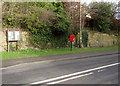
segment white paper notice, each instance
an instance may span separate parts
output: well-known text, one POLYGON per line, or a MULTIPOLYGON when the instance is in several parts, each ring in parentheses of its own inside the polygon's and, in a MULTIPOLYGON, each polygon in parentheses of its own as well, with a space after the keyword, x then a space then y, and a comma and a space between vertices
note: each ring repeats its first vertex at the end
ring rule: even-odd
POLYGON ((20 40, 20 32, 19 31, 15 31, 15 40, 20 40))
POLYGON ((14 41, 14 31, 8 31, 8 41, 14 41))

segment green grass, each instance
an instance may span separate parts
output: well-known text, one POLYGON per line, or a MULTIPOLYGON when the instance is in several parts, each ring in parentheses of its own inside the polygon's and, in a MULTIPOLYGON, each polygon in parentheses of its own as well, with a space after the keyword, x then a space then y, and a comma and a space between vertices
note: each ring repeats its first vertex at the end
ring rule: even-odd
POLYGON ((119 48, 116 46, 111 46, 113 47, 109 47, 95 48, 87 48, 83 49, 79 48, 75 48, 71 51, 70 52, 70 48, 66 48, 54 49, 45 49, 41 50, 29 49, 25 49, 19 50, 15 52, 1 52, 0 54, 2 54, 2 58, 0 58, 0 59, 4 59, 2 60, 7 59, 22 58, 27 58, 37 56, 53 55, 63 54, 74 53, 87 52, 102 51, 112 50, 116 50, 119 48))

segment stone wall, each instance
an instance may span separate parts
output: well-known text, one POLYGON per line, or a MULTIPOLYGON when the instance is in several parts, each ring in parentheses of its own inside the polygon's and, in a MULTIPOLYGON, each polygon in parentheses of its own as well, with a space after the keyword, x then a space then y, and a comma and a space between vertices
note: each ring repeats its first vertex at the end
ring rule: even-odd
POLYGON ((88 35, 89 42, 88 43, 88 47, 100 47, 109 46, 113 46, 118 44, 118 39, 115 35, 111 35, 98 32, 88 32, 89 36, 88 35))
MULTIPOLYGON (((89 39, 88 43, 88 47, 100 47, 111 46, 118 45, 118 39, 115 35, 111 35, 98 32, 87 31, 88 33, 88 41, 89 39)), ((30 47, 29 40, 29 32, 25 31, 21 29, 19 29, 20 31, 20 40, 18 44, 18 49, 26 49, 30 47)), ((6 39, 7 35, 6 37, 6 31, 9 30, 14 30, 12 29, 18 30, 18 28, 3 28, 1 29, 0 30, 0 52, 5 51, 7 51, 7 37, 6 39)), ((16 42, 10 42, 9 44, 11 48, 11 50, 12 50, 16 49, 16 42)))
MULTIPOLYGON (((28 32, 18 28, 2 28, 0 31, 0 52, 5 51, 7 51, 7 35, 6 31, 9 30, 20 30, 20 41, 18 43, 18 49, 25 49, 29 47, 29 33, 28 32)), ((9 42, 10 51, 11 50, 15 50, 16 48, 16 42, 9 42)))
POLYGON ((4 50, 2 44, 3 46, 3 33, 1 29, 0 32, 0 52, 4 50))

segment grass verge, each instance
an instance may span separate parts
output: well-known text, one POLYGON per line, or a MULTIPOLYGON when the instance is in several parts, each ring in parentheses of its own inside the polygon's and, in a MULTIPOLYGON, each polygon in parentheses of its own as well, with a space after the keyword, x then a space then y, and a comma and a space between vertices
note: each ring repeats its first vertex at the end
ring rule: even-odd
POLYGON ((2 53, 2 58, 0 58, 0 59, 4 59, 2 60, 6 59, 21 58, 27 58, 37 56, 41 56, 52 55, 65 54, 74 53, 87 52, 102 51, 113 50, 117 50, 118 48, 118 46, 113 46, 111 47, 94 48, 83 48, 85 49, 78 48, 74 48, 71 52, 69 48, 65 48, 55 49, 49 49, 37 50, 29 48, 30 49, 24 49, 13 52, 0 52, 1 55, 2 53))

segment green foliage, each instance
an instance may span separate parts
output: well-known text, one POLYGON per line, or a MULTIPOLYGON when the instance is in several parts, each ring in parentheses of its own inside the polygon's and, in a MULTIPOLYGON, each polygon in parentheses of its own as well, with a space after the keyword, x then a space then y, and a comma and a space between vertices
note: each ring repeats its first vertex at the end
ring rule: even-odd
MULTIPOLYGON (((50 42, 51 36, 51 30, 48 28, 44 29, 41 29, 38 31, 35 30, 35 32, 31 33, 30 39, 30 43, 35 47, 40 48, 47 48, 48 46, 46 45, 50 42)), ((32 29, 32 31, 33 31, 33 30, 32 29)))
POLYGON ((111 25, 112 23, 110 17, 112 16, 113 8, 112 10, 113 6, 112 8, 113 5, 111 3, 105 2, 94 2, 89 5, 90 7, 89 11, 93 19, 94 26, 92 27, 97 29, 97 31, 107 33, 110 31, 111 25))
POLYGON ((14 22, 14 18, 10 17, 8 17, 6 21, 7 24, 11 26, 13 26, 14 22))
POLYGON ((70 23, 71 23, 69 18, 67 18, 66 14, 63 7, 63 3, 61 2, 26 2, 22 3, 18 2, 5 2, 3 6, 3 25, 6 26, 23 28, 29 31, 30 31, 31 35, 30 40, 31 45, 34 45, 32 46, 40 48, 57 47, 62 47, 67 45, 68 35, 69 34, 68 29, 70 23))
POLYGON ((88 32, 84 31, 83 33, 82 31, 82 42, 84 47, 87 47, 88 43, 88 32))
POLYGON ((108 33, 110 30, 110 26, 111 22, 110 18, 104 17, 100 17, 100 18, 96 20, 96 24, 97 22, 96 27, 96 28, 100 28, 97 30, 100 32, 108 33))

